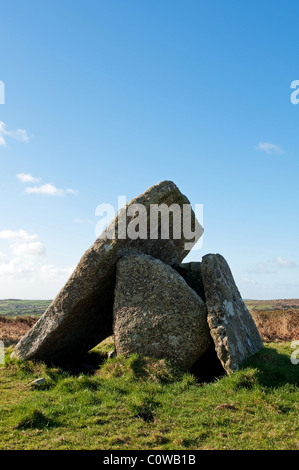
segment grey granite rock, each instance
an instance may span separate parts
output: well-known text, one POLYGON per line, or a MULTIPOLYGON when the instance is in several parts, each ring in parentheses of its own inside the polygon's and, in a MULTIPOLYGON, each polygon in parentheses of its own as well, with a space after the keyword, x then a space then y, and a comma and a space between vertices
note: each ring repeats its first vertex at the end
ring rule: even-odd
MULTIPOLYGON (((47 310, 34 326, 16 346, 13 353, 14 357, 25 359, 33 359, 56 362, 70 361, 87 351, 112 334, 113 312, 113 297, 115 278, 115 266, 118 259, 124 255, 132 253, 147 253, 172 265, 180 263, 192 247, 186 249, 186 239, 183 232, 181 238, 174 238, 172 232, 173 220, 170 216, 170 239, 164 239, 161 229, 161 223, 158 223, 157 239, 150 239, 150 212, 152 205, 158 205, 165 204, 167 208, 176 203, 181 209, 185 206, 191 207, 188 200, 172 181, 164 181, 150 188, 142 194, 129 202, 126 207, 120 210, 116 217, 108 226, 101 235, 82 257, 72 275, 47 310), (128 229, 134 227, 140 214, 135 211, 137 204, 142 205, 146 210, 147 231, 145 239, 122 239, 124 232, 122 227, 128 229), (111 234, 115 228, 115 236, 112 240, 111 234)), ((202 233, 202 228, 191 211, 191 229, 196 231, 195 243, 202 233)))
POLYGON ((201 268, 208 314, 208 322, 211 334, 218 357, 227 373, 231 373, 239 368, 243 361, 263 347, 263 344, 257 328, 242 298, 236 285, 230 269, 225 259, 220 254, 210 254, 203 257, 201 268))
POLYGON ((207 349, 210 343, 210 338, 207 320, 207 310, 203 301, 175 270, 161 261, 145 255, 132 255, 119 260, 117 264, 117 272, 114 308, 114 336, 117 355, 136 353, 146 356, 167 359, 183 369, 190 369, 195 362, 207 349))

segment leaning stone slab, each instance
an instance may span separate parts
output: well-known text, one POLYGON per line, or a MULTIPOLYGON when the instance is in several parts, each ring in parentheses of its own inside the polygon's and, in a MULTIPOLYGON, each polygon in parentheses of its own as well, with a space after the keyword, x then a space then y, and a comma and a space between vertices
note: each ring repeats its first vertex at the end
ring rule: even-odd
POLYGON ((188 370, 207 349, 210 343, 210 338, 205 303, 175 270, 161 261, 146 255, 132 255, 119 260, 117 264, 117 271, 114 308, 114 333, 115 347, 117 355, 128 355, 134 353, 152 357, 168 359, 175 365, 188 370))
POLYGON ((214 342, 217 355, 227 373, 230 373, 238 369, 244 360, 259 350, 263 345, 259 332, 253 320, 242 299, 234 280, 230 269, 224 258, 218 254, 210 254, 203 257, 202 262, 201 269, 208 313, 208 322, 212 338, 214 342))
MULTIPOLYGON (((185 236, 182 229, 180 238, 174 238, 173 233, 177 236, 179 229, 176 218, 160 218, 156 224, 150 224, 153 220, 151 211, 153 206, 156 211, 153 215, 157 215, 157 206, 166 209, 172 207, 189 209, 191 224, 191 228, 195 233, 194 244, 201 235, 203 230, 197 221, 188 200, 172 181, 164 181, 150 188, 142 194, 129 202, 125 207, 120 210, 115 218, 82 257, 74 272, 52 303, 40 319, 21 341, 16 346, 12 356, 23 359, 33 359, 56 362, 65 362, 76 358, 87 351, 112 334, 114 289, 115 279, 115 266, 118 259, 126 254, 143 252, 172 265, 180 263, 187 254, 191 248, 190 244, 186 247, 186 242, 190 242, 185 236), (167 239, 167 228, 169 228, 169 235, 167 239), (126 235, 130 231, 131 239, 126 235)), ((180 223, 183 229, 183 216, 180 223)))

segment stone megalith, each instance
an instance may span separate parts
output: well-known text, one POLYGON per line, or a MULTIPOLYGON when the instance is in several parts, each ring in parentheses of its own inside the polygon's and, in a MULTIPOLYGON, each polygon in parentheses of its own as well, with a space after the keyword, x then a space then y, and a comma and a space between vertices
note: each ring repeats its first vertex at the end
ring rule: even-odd
POLYGON ((242 299, 226 260, 220 254, 210 254, 203 256, 202 261, 201 270, 205 293, 205 297, 208 314, 207 318, 212 338, 214 342, 217 355, 227 373, 237 370, 243 361, 263 347, 263 343, 257 328, 251 316, 242 299))
POLYGON ((196 219, 189 201, 172 181, 164 181, 152 187, 123 207, 91 247, 84 254, 70 278, 46 311, 34 326, 16 346, 12 355, 18 358, 27 360, 32 359, 54 362, 67 362, 78 357, 112 334, 115 275, 115 266, 118 259, 130 253, 146 253, 171 265, 180 263, 203 233, 203 229, 196 219), (194 232, 194 241, 184 237, 183 214, 190 218, 190 232, 194 232), (181 214, 180 220, 174 215, 181 214))
POLYGON ((207 310, 204 302, 175 270, 161 261, 146 255, 132 255, 121 259, 117 262, 117 269, 114 308, 114 335, 115 347, 117 355, 128 355, 134 353, 138 353, 145 356, 168 359, 174 364, 184 369, 190 369, 196 361, 207 349, 210 343, 210 336, 207 321, 207 310))

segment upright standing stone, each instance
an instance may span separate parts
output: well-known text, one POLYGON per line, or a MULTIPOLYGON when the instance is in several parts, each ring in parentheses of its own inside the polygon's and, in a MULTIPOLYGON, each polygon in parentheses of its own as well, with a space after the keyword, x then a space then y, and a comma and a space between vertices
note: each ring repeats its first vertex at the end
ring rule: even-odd
POLYGON ((253 320, 242 299, 234 280, 230 269, 224 258, 218 254, 210 254, 203 257, 201 269, 205 293, 208 316, 208 323, 218 357, 227 373, 237 370, 244 360, 259 350, 263 345, 259 332, 253 320))
POLYGON ((207 320, 207 310, 203 301, 175 270, 161 261, 145 255, 132 255, 119 260, 117 264, 117 271, 114 308, 114 335, 116 355, 138 353, 142 355, 168 359, 174 364, 184 369, 190 369, 195 362, 207 349, 210 343, 210 338, 207 320))
MULTIPOLYGON (((175 218, 160 218, 155 226, 151 226, 152 219, 151 214, 152 206, 157 207, 169 208, 173 205, 183 212, 185 206, 190 209, 191 228, 195 233, 194 244, 201 235, 203 230, 197 221, 187 198, 182 194, 174 183, 169 181, 164 181, 150 188, 145 192, 128 203, 117 215, 91 247, 86 251, 72 275, 55 299, 40 319, 15 348, 12 356, 24 359, 35 359, 55 362, 68 361, 87 351, 112 334, 114 289, 115 279, 115 266, 118 259, 124 255, 132 253, 145 253, 160 259, 169 264, 179 264, 192 247, 186 248, 185 242, 191 242, 185 237, 182 229, 180 239, 173 236, 173 228, 178 229, 175 218), (169 230, 169 236, 165 238, 165 230, 165 225, 169 230), (137 232, 143 228, 139 238, 137 232), (115 231, 115 238, 111 237, 115 231), (133 237, 129 238, 127 232, 133 237)), ((180 224, 183 229, 183 217, 180 224)))

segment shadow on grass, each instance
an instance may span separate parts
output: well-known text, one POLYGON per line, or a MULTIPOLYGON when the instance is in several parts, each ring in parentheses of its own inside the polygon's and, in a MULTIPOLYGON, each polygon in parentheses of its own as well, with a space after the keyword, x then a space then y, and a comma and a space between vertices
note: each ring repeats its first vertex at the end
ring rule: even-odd
MULTIPOLYGON (((290 385, 299 386, 299 364, 295 365, 291 362, 290 353, 286 353, 288 347, 285 343, 281 344, 277 343, 274 347, 267 345, 244 362, 240 368, 240 372, 250 368, 255 370, 254 378, 251 373, 244 374, 243 381, 241 377, 238 378, 239 387, 250 388, 256 383, 262 386, 272 388, 277 388, 288 384, 290 385)), ((198 383, 202 382, 209 383, 227 375, 220 362, 217 356, 213 345, 211 344, 205 354, 201 356, 190 371, 196 378, 198 383)))
POLYGON ((256 369, 258 371, 257 380, 260 385, 271 388, 277 388, 288 384, 292 385, 299 386, 299 364, 297 365, 291 364, 290 355, 283 352, 279 352, 276 348, 270 346, 266 346, 242 364, 242 369, 249 367, 256 369))
POLYGON ((48 417, 42 412, 40 410, 34 409, 26 415, 20 419, 19 423, 14 427, 19 430, 32 429, 45 429, 54 427, 58 427, 61 425, 58 421, 48 417))
MULTIPOLYGON (((136 379, 147 380, 153 380, 162 383, 170 383, 182 378, 186 371, 175 366, 165 359, 161 359, 145 357, 138 354, 130 355, 129 366, 133 373, 136 379)), ((189 372, 195 377, 198 383, 207 383, 212 382, 226 375, 226 373, 219 360, 212 343, 208 349, 197 361, 189 372)), ((107 360, 107 354, 99 350, 92 350, 82 356, 66 363, 48 364, 52 366, 58 365, 61 369, 73 375, 88 374, 92 375, 102 367, 107 360)), ((120 362, 119 367, 122 367, 120 362)))
POLYGON ((172 383, 182 378, 184 371, 175 366, 165 359, 157 359, 149 357, 144 357, 140 355, 134 355, 130 362, 130 366, 136 379, 146 380, 144 381, 151 380, 163 384, 172 383))
POLYGON ((78 357, 74 358, 74 360, 63 361, 47 362, 47 366, 52 367, 59 367, 63 372, 67 372, 69 374, 77 376, 83 374, 92 375, 104 364, 107 359, 107 354, 103 353, 99 351, 90 351, 85 354, 78 357))
MULTIPOLYGON (((272 345, 267 345, 254 355, 245 361, 240 368, 240 372, 244 371, 249 368, 254 369, 254 378, 245 373, 243 386, 248 389, 255 383, 265 387, 276 388, 287 384, 299 386, 299 365, 294 365, 291 361, 291 352, 287 343, 276 343, 272 345)), ((112 359, 111 365, 118 366, 119 371, 118 375, 126 374, 129 367, 137 380, 153 381, 161 383, 170 383, 181 379, 186 372, 174 366, 166 360, 145 357, 135 354, 130 359, 118 358, 112 359)), ((218 358, 212 342, 208 349, 198 360, 189 372, 196 378, 197 383, 211 383, 227 375, 218 358)), ((91 375, 97 374, 97 371, 101 370, 102 366, 109 368, 110 360, 107 361, 107 352, 96 349, 91 351, 73 361, 63 364, 59 364, 60 369, 72 375, 78 375, 82 374, 91 375)), ((239 387, 242 381, 239 376, 239 387)))

